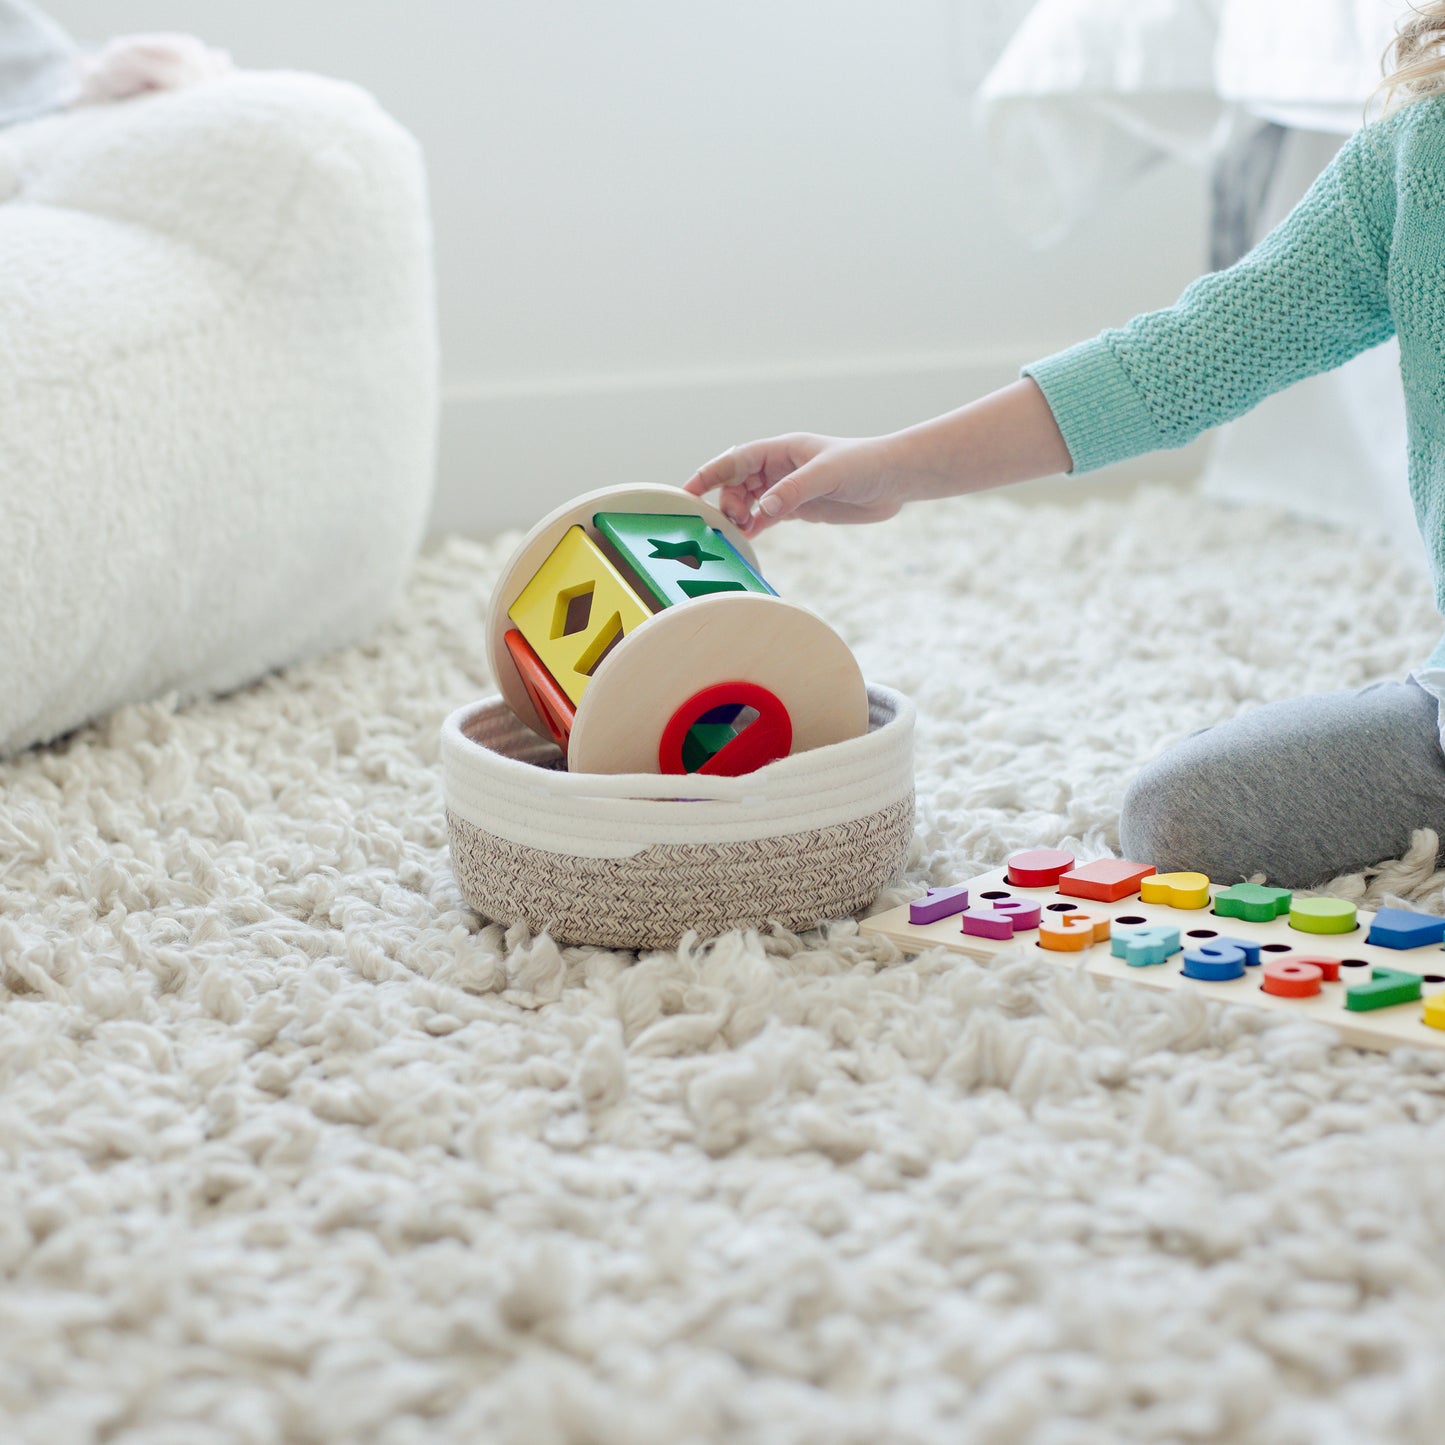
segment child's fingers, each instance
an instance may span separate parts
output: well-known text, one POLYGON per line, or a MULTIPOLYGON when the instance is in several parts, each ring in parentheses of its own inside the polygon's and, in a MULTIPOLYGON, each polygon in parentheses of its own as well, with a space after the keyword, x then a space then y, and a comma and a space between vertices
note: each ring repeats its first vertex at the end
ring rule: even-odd
POLYGON ((789 515, 805 504, 827 495, 834 490, 834 482, 825 467, 805 465, 788 474, 765 491, 757 502, 759 512, 770 521, 777 521, 789 515))
POLYGON ((693 495, 700 496, 720 487, 740 484, 746 480, 752 470, 751 460, 746 455, 751 448, 743 446, 734 446, 700 468, 684 485, 684 489, 693 495))
POLYGON ((735 446, 703 466, 684 485, 686 491, 700 496, 716 488, 748 486, 760 491, 793 470, 805 457, 794 456, 793 437, 782 437, 761 440, 735 446))

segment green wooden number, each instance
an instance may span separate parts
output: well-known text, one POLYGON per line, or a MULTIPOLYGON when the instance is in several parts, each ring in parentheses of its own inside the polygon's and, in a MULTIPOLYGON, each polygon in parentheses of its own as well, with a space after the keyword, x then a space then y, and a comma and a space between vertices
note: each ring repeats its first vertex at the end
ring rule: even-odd
POLYGON ((1371 980, 1367 983, 1347 988, 1345 1001, 1347 1009, 1354 1011, 1368 1011, 1418 1001, 1422 995, 1422 978, 1417 974, 1376 965, 1372 970, 1371 980))

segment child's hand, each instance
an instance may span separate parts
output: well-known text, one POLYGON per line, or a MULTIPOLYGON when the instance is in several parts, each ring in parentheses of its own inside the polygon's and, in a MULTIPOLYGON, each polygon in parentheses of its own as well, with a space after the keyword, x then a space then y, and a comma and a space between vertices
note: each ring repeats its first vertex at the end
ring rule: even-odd
POLYGON ((786 516, 829 522, 872 522, 893 517, 906 502, 962 494, 1071 470, 1072 457, 1043 393, 1034 381, 1026 378, 952 412, 884 436, 851 440, 796 433, 735 447, 701 468, 684 485, 696 497, 720 488, 719 507, 741 530, 754 535, 786 516))
POLYGON ((699 469, 685 484, 685 490, 698 497, 720 487, 719 509, 743 531, 754 535, 790 515, 816 522, 852 523, 882 521, 895 515, 907 499, 900 487, 887 438, 844 439, 797 433, 736 446, 699 469))

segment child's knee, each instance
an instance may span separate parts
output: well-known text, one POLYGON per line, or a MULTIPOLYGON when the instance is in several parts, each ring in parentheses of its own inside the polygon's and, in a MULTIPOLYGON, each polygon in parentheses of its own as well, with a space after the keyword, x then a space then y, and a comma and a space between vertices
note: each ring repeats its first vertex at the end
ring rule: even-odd
POLYGON ((1151 864, 1160 872, 1187 870, 1209 871, 1202 866, 1205 840, 1199 836, 1197 798, 1198 778, 1182 762, 1177 752, 1167 752, 1144 768, 1129 785, 1121 809, 1119 829, 1121 854, 1128 859, 1151 864))
POLYGON ((1297 872, 1288 820, 1279 816, 1285 800, 1259 785, 1259 777, 1228 727, 1193 734, 1145 767, 1129 785, 1120 814, 1120 848, 1124 857, 1154 866, 1158 872, 1197 871, 1220 883, 1237 882, 1256 873, 1297 872))

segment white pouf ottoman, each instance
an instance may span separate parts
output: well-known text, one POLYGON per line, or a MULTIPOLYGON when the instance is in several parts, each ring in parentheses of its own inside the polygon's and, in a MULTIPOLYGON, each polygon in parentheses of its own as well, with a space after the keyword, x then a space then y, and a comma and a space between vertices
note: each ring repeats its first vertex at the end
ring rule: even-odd
POLYGON ((53 737, 118 705, 176 691, 187 697, 230 689, 285 663, 359 639, 385 614, 409 569, 427 518, 433 484, 437 369, 430 229, 422 161, 416 143, 359 89, 307 75, 239 73, 203 86, 74 111, 0 131, 0 716, 0 753, 53 737))

